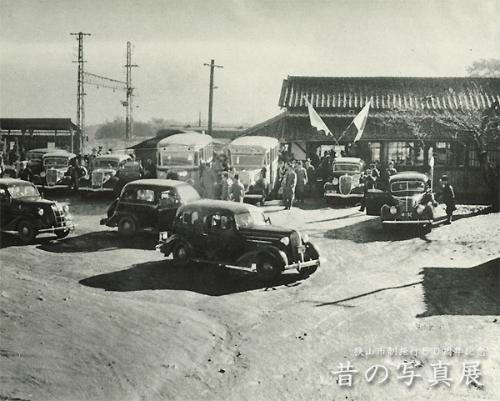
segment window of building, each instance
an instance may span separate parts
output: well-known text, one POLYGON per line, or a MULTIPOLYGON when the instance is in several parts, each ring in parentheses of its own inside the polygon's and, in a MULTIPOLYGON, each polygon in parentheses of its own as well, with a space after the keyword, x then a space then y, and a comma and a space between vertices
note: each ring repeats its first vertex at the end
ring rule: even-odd
POLYGON ((409 143, 405 142, 389 142, 388 147, 387 160, 394 160, 397 165, 412 165, 411 154, 411 149, 409 143))
POLYGON ((381 146, 380 142, 369 142, 368 145, 370 150, 371 156, 371 161, 380 161, 380 152, 381 146))
POLYGON ((451 155, 452 157, 451 147, 449 142, 437 142, 436 145, 434 153, 435 163, 438 165, 450 165, 451 163, 451 155))

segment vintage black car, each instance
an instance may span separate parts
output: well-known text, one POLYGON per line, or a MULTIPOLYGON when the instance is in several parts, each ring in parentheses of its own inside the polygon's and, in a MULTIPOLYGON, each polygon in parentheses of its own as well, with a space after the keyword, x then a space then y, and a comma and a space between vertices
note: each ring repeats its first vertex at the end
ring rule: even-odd
POLYGON ((44 199, 40 195, 37 189, 32 183, 17 179, 5 178, 0 180, 0 226, 2 233, 17 234, 23 243, 31 243, 38 234, 53 233, 59 238, 65 237, 75 228, 67 205, 61 205, 56 202, 44 199))
POLYGON ((332 181, 324 183, 324 195, 327 202, 332 204, 336 203, 340 200, 351 199, 361 200, 364 192, 364 187, 360 180, 361 174, 364 170, 365 163, 362 159, 353 157, 340 157, 335 159, 332 165, 332 181))
POLYGON ((370 192, 367 197, 367 214, 376 215, 380 215, 382 224, 385 228, 393 226, 415 225, 427 231, 431 230, 433 224, 440 222, 446 218, 446 212, 444 206, 436 201, 430 187, 428 177, 424 174, 417 172, 401 172, 390 177, 388 191, 386 192, 370 192))
POLYGON ((190 185, 181 181, 161 179, 142 179, 131 182, 124 186, 120 195, 109 207, 107 213, 107 218, 103 218, 100 223, 109 227, 117 227, 120 234, 130 236, 139 231, 162 231, 170 229, 178 208, 190 202, 200 199, 198 192, 190 185))
POLYGON ((42 156, 42 170, 40 175, 35 175, 33 181, 39 188, 42 187, 45 189, 60 189, 62 188, 67 189, 71 188, 73 183, 70 173, 70 166, 76 157, 76 155, 70 152, 63 150, 53 150, 53 151, 46 153, 42 156))
POLYGON ((119 174, 130 159, 130 155, 120 154, 109 154, 97 156, 94 160, 89 174, 79 179, 79 192, 84 196, 93 193, 98 193, 109 192, 118 195, 123 186, 120 181, 119 174))
POLYGON ((221 266, 255 272, 265 281, 275 280, 284 270, 295 269, 305 276, 314 272, 320 264, 318 249, 309 241, 308 237, 295 230, 272 225, 259 208, 248 204, 205 199, 191 203, 179 209, 171 232, 160 232, 160 242, 157 248, 166 256, 172 254, 175 261, 182 265, 192 262, 212 263, 221 266))

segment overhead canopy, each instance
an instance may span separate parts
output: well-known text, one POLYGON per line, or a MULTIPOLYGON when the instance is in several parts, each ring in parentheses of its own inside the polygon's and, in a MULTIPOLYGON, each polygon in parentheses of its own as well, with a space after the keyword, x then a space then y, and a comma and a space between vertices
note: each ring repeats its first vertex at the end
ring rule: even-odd
POLYGON ((62 131, 77 130, 78 127, 72 122, 70 118, 0 118, 0 129, 7 131, 11 130, 12 131, 16 130, 25 131, 51 131, 60 130, 62 131))

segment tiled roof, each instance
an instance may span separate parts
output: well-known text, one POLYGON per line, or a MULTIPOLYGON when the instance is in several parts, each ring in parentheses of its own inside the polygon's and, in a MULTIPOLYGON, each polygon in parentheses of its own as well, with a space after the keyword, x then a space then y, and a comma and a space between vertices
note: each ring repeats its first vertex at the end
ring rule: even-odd
POLYGON ((495 102, 500 103, 500 78, 448 78, 392 77, 311 77, 289 76, 283 83, 278 105, 290 111, 296 111, 306 108, 305 98, 309 101, 318 112, 356 110, 361 109, 370 99, 372 110, 456 110, 485 109, 490 107, 495 102))
POLYGON ((76 130, 77 126, 72 122, 70 118, 0 118, 0 130, 23 130, 27 131, 32 130, 42 130, 40 131, 49 130, 76 130))

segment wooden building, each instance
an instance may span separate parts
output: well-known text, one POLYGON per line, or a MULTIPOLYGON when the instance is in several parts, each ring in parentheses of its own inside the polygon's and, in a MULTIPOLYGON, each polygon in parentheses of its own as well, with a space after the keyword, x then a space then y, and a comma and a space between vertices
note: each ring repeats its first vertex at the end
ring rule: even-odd
POLYGON ((0 147, 3 152, 8 152, 15 146, 19 151, 23 150, 26 151, 38 148, 50 148, 52 147, 66 150, 75 153, 79 153, 80 149, 80 133, 77 126, 72 122, 70 118, 0 118, 0 147))
MULTIPOLYGON (((395 124, 394 114, 406 116, 410 122, 418 112, 439 113, 483 113, 500 102, 500 78, 431 78, 409 77, 313 77, 291 76, 284 79, 278 103, 284 112, 245 131, 243 135, 264 135, 277 137, 299 160, 319 153, 320 149, 338 143, 343 146, 347 145, 350 152, 368 161, 380 162, 382 169, 390 159, 395 161, 397 170, 427 170, 429 155, 433 155, 435 162, 434 180, 444 173, 449 175, 462 201, 472 201, 484 199, 487 192, 482 181, 475 144, 452 128, 430 122, 418 127, 419 133, 409 124, 395 124), (360 141, 353 145, 355 130, 345 130, 368 101, 372 103, 367 123, 360 141), (312 127, 309 120, 306 99, 311 103, 335 137, 328 136, 312 127)), ((499 139, 488 144, 489 159, 495 164, 499 161, 499 139)))

